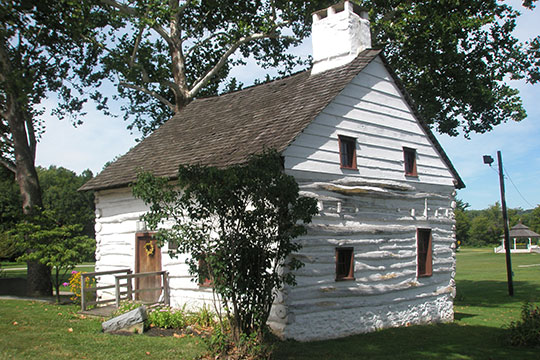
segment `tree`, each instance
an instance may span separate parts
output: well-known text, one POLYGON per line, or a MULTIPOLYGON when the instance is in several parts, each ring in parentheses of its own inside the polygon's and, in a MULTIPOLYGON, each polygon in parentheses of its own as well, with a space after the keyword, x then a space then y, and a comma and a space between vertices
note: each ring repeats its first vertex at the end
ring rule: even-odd
MULTIPOLYGON (((85 92, 84 89, 100 80, 99 72, 94 71, 94 66, 101 51, 93 42, 86 42, 87 39, 101 39, 96 29, 105 24, 103 12, 93 9, 91 1, 80 2, 71 0, 37 0, 1 1, 0 11, 0 164, 14 173, 20 190, 23 214, 31 216, 42 207, 41 190, 35 166, 36 147, 40 134, 44 129, 39 117, 43 112, 40 103, 52 93, 56 93, 60 100, 53 113, 61 118, 68 116, 77 121, 76 114, 81 111, 85 102, 90 98, 100 101, 100 94, 93 92, 85 92)), ((30 294, 45 295, 52 293, 49 280, 49 268, 37 262, 29 262, 28 267, 28 281, 30 294)))
POLYGON ((17 244, 22 248, 24 253, 18 260, 37 262, 55 270, 50 279, 56 290, 57 302, 60 302, 60 297, 59 290, 62 280, 68 271, 73 269, 75 265, 85 260, 95 252, 95 243, 94 239, 82 234, 84 228, 80 225, 63 225, 58 223, 56 214, 52 211, 45 210, 37 216, 34 216, 31 221, 19 223, 12 232, 13 236, 17 239, 17 244))
POLYGON ((152 230, 159 229, 156 236, 161 243, 168 242, 170 248, 189 255, 188 263, 192 274, 209 278, 230 320, 234 340, 239 341, 241 334, 252 334, 261 335, 265 327, 276 292, 286 285, 295 284, 293 271, 302 264, 290 255, 301 248, 293 239, 305 233, 305 228, 300 222, 309 223, 318 210, 314 199, 299 196, 299 189, 293 177, 283 174, 281 157, 274 151, 253 157, 244 165, 236 165, 225 169, 197 166, 180 166, 177 184, 170 184, 166 178, 156 178, 149 173, 140 173, 132 192, 150 206, 150 211, 142 218, 152 230), (170 228, 159 228, 165 220, 173 221, 170 228))
MULTIPOLYGON (((125 119, 131 119, 128 128, 137 128, 147 135, 196 97, 216 94, 221 83, 231 81, 224 87, 229 90, 239 87, 234 78, 226 80, 231 67, 243 63, 250 55, 264 67, 283 65, 282 74, 303 63, 285 51, 310 33, 310 12, 324 8, 336 1, 241 1, 219 0, 213 1, 101 0, 102 7, 125 26, 109 42, 101 44, 109 50, 103 69, 118 84, 119 94, 130 102, 123 107, 125 119)), ((522 44, 512 34, 520 12, 503 2, 492 0, 407 1, 357 0, 358 4, 370 10, 373 46, 384 46, 384 53, 416 103, 423 118, 440 132, 456 136, 460 130, 466 135, 472 132, 486 132, 496 125, 509 120, 519 121, 526 116, 517 90, 504 83, 506 78, 525 79, 532 84, 540 80, 540 36, 522 44)), ((535 0, 523 1, 524 8, 533 8, 535 0)))
POLYGON ((456 238, 458 247, 463 244, 466 244, 468 240, 468 236, 471 225, 471 221, 469 217, 466 212, 466 209, 471 205, 459 199, 456 200, 457 205, 455 210, 456 228, 456 238))
POLYGON ((540 234, 540 205, 537 206, 537 207, 532 210, 528 217, 528 222, 527 224, 530 228, 533 231, 540 234))
MULTIPOLYGON (((509 120, 520 121, 526 116, 518 91, 505 83, 505 79, 525 79, 532 84, 540 81, 540 36, 526 43, 520 43, 511 33, 515 29, 519 12, 504 2, 494 0, 405 1, 369 0, 362 3, 369 7, 373 26, 374 43, 385 47, 384 53, 416 103, 423 118, 440 132, 456 136, 460 130, 466 135, 472 132, 482 133, 490 130, 496 125, 509 120)), ((527 9, 534 7, 535 0, 522 2, 527 9)))
POLYGON ((93 198, 93 192, 89 191, 81 192, 77 190, 94 176, 90 170, 85 170, 79 175, 72 171, 62 167, 51 166, 47 169, 41 167, 37 167, 38 177, 43 190, 43 208, 47 210, 54 210, 57 222, 62 225, 81 225, 83 228, 83 233, 90 237, 94 237, 95 211, 95 206, 93 198))
MULTIPOLYGON (((123 22, 124 27, 116 33, 114 39, 101 44, 108 49, 103 69, 110 75, 110 79, 118 84, 119 95, 130 102, 123 107, 125 119, 134 118, 128 128, 137 128, 147 135, 197 97, 217 94, 219 85, 225 81, 232 66, 243 64, 246 58, 251 57, 264 67, 284 66, 284 73, 304 62, 285 52, 291 45, 298 44, 310 33, 311 12, 333 3, 327 0, 311 1, 241 1, 219 0, 209 1, 101 0, 102 6, 116 19, 123 22), (286 37, 285 29, 291 33, 286 37)), ((238 86, 233 78, 227 88, 231 90, 238 86)))

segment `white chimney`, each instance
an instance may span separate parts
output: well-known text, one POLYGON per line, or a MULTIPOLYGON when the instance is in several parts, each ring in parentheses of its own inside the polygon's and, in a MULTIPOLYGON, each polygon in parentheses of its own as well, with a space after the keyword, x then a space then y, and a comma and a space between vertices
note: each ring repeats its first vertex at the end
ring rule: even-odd
POLYGON ((371 38, 369 21, 367 11, 359 10, 354 4, 349 1, 344 1, 325 9, 313 13, 312 37, 313 57, 313 66, 311 74, 315 74, 347 64, 357 57, 360 52, 371 47, 371 38))

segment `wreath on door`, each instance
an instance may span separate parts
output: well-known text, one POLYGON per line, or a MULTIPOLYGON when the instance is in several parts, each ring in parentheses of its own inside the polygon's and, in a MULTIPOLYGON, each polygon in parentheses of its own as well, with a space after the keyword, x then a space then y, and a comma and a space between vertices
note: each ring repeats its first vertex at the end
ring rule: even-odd
POLYGON ((153 244, 150 242, 146 242, 144 246, 145 251, 147 256, 153 256, 155 252, 155 248, 153 244))

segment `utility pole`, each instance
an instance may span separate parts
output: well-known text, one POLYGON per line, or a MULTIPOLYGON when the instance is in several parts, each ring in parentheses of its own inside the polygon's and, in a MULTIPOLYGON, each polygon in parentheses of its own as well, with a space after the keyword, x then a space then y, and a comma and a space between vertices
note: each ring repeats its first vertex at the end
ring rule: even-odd
MULTIPOLYGON (((501 151, 497 151, 498 165, 499 178, 500 184, 501 202, 503 219, 504 231, 504 243, 506 259, 508 290, 509 295, 513 296, 514 292, 513 287, 513 281, 511 259, 511 253, 509 237, 509 228, 505 195, 504 173, 503 170, 502 156, 501 151)), ((490 165, 494 161, 492 157, 488 155, 484 155, 484 163, 490 165)))

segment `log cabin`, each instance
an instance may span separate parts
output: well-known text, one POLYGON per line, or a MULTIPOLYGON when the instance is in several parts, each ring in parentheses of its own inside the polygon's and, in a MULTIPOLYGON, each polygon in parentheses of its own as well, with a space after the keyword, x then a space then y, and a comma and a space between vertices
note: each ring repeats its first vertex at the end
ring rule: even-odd
MULTIPOLYGON (((245 162, 249 155, 272 147, 283 155, 285 172, 295 177, 303 194, 317 199, 320 212, 309 226, 307 235, 297 239, 304 247, 296 256, 306 265, 296 272, 297 286, 285 288, 276 298, 268 323, 280 337, 305 341, 334 338, 390 327, 424 323, 452 321, 455 290, 455 219, 454 214, 456 189, 464 187, 464 183, 380 51, 372 48, 367 15, 348 0, 313 14, 313 67, 297 74, 216 97, 196 99, 84 186, 82 190, 94 190, 96 207, 96 272, 127 268, 135 272, 167 270, 171 305, 196 307, 212 301, 211 288, 192 279, 185 263, 186 255, 170 258, 166 245, 149 255, 151 238, 140 218, 148 209, 141 201, 133 197, 129 188, 140 169, 150 170, 156 175, 173 179, 180 164, 198 164, 222 167, 245 162)), ((114 283, 113 276, 101 276, 97 283, 114 283)), ((105 298, 113 295, 103 290, 98 296, 105 298)))

